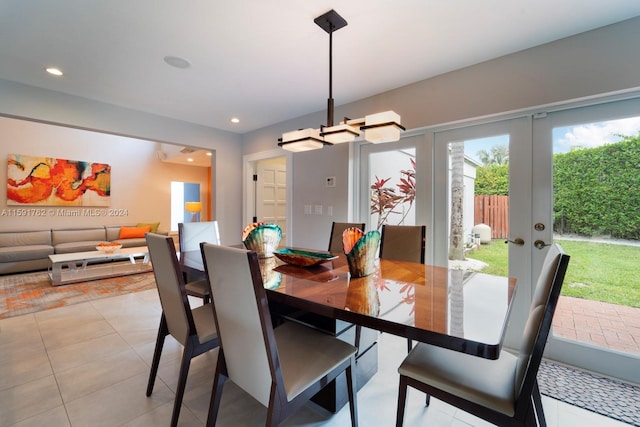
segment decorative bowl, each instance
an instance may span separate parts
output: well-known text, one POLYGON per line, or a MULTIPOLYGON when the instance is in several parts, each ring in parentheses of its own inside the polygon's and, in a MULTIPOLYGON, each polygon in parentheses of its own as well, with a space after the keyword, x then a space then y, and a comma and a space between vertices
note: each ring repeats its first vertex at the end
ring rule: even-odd
POLYGON ((283 248, 285 249, 275 250, 273 253, 276 257, 288 264, 303 267, 308 267, 339 258, 337 256, 327 252, 320 252, 301 250, 289 248, 283 248))
POLYGON ((343 248, 348 261, 349 271, 352 277, 364 277, 374 272, 378 248, 380 241, 380 233, 376 230, 370 231, 366 234, 356 227, 351 227, 344 230, 343 235, 343 248))
POLYGON ((106 243, 101 243, 96 246, 96 250, 100 251, 101 252, 109 254, 109 253, 113 253, 122 248, 122 244, 116 243, 104 242, 106 243))
POLYGON ((262 222, 256 222, 248 225, 243 231, 242 236, 243 244, 247 249, 255 251, 260 258, 269 258, 273 256, 273 252, 278 246, 282 237, 282 232, 279 226, 275 224, 270 224, 262 222))

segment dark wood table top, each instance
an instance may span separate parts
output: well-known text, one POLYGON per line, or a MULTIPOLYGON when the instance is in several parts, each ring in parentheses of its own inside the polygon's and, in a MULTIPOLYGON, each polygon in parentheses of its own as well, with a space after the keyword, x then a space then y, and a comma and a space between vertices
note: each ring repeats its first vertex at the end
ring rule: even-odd
MULTIPOLYGON (((506 327, 506 322, 515 289, 515 279, 415 263, 382 259, 377 260, 375 272, 367 277, 351 278, 345 256, 340 254, 338 258, 312 267, 305 268, 287 264, 274 257, 260 260, 263 279, 270 301, 331 318, 338 319, 381 331, 481 357, 494 359, 499 356, 506 327)), ((181 261, 186 269, 204 270, 200 253, 195 251, 182 254, 181 261)))

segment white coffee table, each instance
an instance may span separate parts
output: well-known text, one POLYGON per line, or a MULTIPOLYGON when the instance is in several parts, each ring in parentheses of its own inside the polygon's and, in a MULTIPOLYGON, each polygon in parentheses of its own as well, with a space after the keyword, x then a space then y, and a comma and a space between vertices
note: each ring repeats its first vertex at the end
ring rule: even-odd
POLYGON ((133 274, 150 271, 152 267, 149 261, 148 247, 133 247, 131 248, 122 248, 112 253, 106 253, 98 251, 94 251, 49 255, 50 262, 49 275, 51 279, 52 287, 70 283, 133 274), (114 262, 127 259, 131 262, 114 262))

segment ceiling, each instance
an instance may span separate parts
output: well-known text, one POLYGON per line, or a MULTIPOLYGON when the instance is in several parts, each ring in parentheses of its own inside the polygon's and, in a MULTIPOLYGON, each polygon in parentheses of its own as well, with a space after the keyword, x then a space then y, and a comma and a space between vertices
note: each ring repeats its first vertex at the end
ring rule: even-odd
POLYGON ((156 152, 158 159, 164 162, 185 165, 203 167, 211 167, 211 150, 195 148, 197 147, 180 146, 164 143, 160 143, 160 149, 156 152))
POLYGON ((222 1, 208 0, 144 0, 124 1, 102 0, 1 0, 0 5, 0 78, 242 134, 287 119, 326 109, 328 93, 328 34, 313 23, 313 19, 334 7, 349 25, 333 34, 333 95, 338 106, 430 77, 640 15, 640 0, 540 0, 531 2, 508 0, 355 0, 329 1, 273 0, 267 1, 245 0, 222 1), (184 70, 165 64, 166 55, 187 59, 192 66, 184 70), (43 72, 47 66, 57 66, 65 72, 61 78, 43 72), (232 116, 241 119, 237 125, 230 122, 232 116))

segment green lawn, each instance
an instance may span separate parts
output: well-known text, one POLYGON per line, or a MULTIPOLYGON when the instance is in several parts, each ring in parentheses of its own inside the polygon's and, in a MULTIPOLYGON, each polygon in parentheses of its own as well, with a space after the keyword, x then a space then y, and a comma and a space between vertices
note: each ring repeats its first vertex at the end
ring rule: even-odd
MULTIPOLYGON (((563 288, 562 295, 588 299, 635 307, 640 307, 640 247, 618 245, 565 240, 556 240, 571 257, 563 288)), ((489 265, 483 272, 504 276, 508 274, 506 261, 508 247, 503 240, 496 240, 487 245, 483 245, 479 250, 469 253, 467 257, 483 261, 489 265)))

